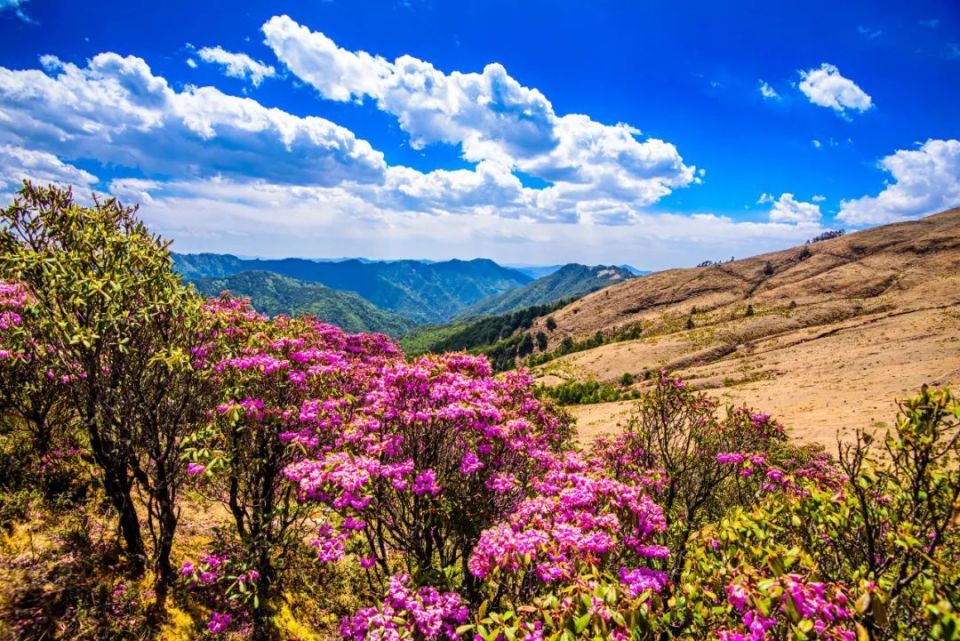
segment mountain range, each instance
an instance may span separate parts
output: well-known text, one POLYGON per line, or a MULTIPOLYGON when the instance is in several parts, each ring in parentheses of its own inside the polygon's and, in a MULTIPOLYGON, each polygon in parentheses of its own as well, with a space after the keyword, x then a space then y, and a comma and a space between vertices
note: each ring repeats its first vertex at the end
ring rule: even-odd
MULTIPOLYGON (((492 316, 577 298, 597 289, 634 277, 634 268, 617 266, 588 266, 572 264, 544 268, 544 275, 538 278, 484 259, 433 262, 414 260, 380 261, 365 259, 318 260, 297 258, 275 259, 239 258, 233 254, 173 254, 175 268, 204 295, 215 295, 222 291, 251 298, 254 307, 269 315, 307 313, 351 331, 374 331, 402 337, 418 325, 441 325, 457 319, 458 327, 465 320, 479 316, 492 316)), ((450 334, 451 329, 441 328, 440 335, 450 334)))
POLYGON ((204 277, 191 280, 199 293, 208 296, 215 296, 224 291, 251 297, 257 310, 271 316, 280 315, 310 314, 350 332, 378 332, 398 337, 408 333, 417 324, 407 318, 381 309, 352 292, 333 289, 321 284, 291 278, 277 273, 264 271, 245 271, 223 277, 204 277))
POLYGON ((498 315, 520 310, 530 306, 547 304, 560 300, 577 298, 596 290, 633 278, 634 274, 626 268, 615 266, 588 266, 572 263, 563 266, 547 275, 524 285, 485 299, 461 311, 457 318, 498 315))
MULTIPOLYGON (((201 278, 222 278, 248 271, 271 272, 303 281, 321 284, 331 288, 355 293, 381 309, 395 313, 416 323, 437 323, 449 320, 469 306, 532 281, 531 277, 486 259, 456 260, 432 263, 410 260, 387 262, 365 262, 355 259, 336 262, 322 262, 299 258, 272 259, 241 259, 232 255, 208 254, 173 254, 175 268, 188 280, 194 281, 201 278)), ((252 291, 236 291, 242 295, 253 295, 252 291)))

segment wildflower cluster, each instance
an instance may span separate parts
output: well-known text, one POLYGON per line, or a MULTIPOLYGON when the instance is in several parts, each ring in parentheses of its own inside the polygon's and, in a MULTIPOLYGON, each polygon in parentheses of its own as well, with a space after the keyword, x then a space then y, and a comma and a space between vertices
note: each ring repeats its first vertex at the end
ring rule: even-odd
POLYGON ((380 606, 361 609, 351 617, 344 620, 341 626, 341 634, 344 639, 355 641, 374 639, 390 641, 413 638, 431 641, 438 640, 457 641, 462 638, 458 630, 469 619, 469 611, 462 603, 459 594, 451 592, 440 592, 431 587, 411 588, 409 576, 397 575, 389 578, 386 596, 380 606))

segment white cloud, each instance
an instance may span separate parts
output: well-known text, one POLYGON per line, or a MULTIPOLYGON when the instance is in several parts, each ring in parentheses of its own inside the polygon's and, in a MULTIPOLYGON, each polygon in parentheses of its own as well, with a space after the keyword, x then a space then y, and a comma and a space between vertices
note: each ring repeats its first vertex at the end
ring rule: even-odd
POLYGON ((189 57, 186 61, 187 66, 188 66, 193 69, 197 68, 198 64, 197 63, 194 59, 190 58, 189 57))
POLYGON ((826 197, 818 194, 811 197, 811 201, 819 203, 820 202, 824 202, 826 199, 826 197))
POLYGON ((776 223, 801 224, 818 224, 822 216, 819 205, 796 200, 792 193, 783 193, 772 205, 769 215, 769 221, 776 223))
POLYGON ((822 143, 820 140, 816 139, 812 139, 810 143, 814 146, 813 147, 818 149, 822 147, 822 143))
POLYGON ((91 173, 64 162, 52 154, 40 151, 31 150, 7 144, 0 146, 0 197, 8 200, 12 192, 16 191, 23 180, 27 179, 40 183, 54 183, 59 185, 72 187, 80 196, 89 195, 92 185, 98 182, 98 178, 91 173))
POLYGON ((760 79, 759 84, 759 91, 764 99, 779 99, 779 95, 773 87, 766 82, 760 79))
POLYGON ((882 159, 880 165, 894 179, 877 195, 842 201, 838 219, 852 226, 888 223, 922 216, 960 205, 960 139, 938 140, 931 139, 915 150, 898 150, 882 159))
POLYGON ((811 103, 820 106, 830 108, 842 115, 848 110, 863 112, 871 108, 873 104, 871 97, 867 94, 853 81, 841 75, 839 69, 835 66, 824 62, 820 67, 804 71, 799 71, 802 79, 799 85, 800 90, 807 96, 811 103))
MULTIPOLYGON (((425 171, 385 164, 383 155, 345 129, 321 118, 295 116, 277 109, 268 109, 252 99, 226 95, 216 88, 188 86, 181 91, 174 90, 141 59, 104 52, 82 67, 45 55, 41 61, 45 70, 14 71, 0 67, 0 142, 33 149, 70 161, 80 159, 137 170, 151 179, 160 174, 180 181, 219 177, 229 179, 304 186, 339 186, 353 199, 365 199, 382 211, 419 211, 427 214, 487 212, 501 217, 564 223, 581 219, 621 223, 632 218, 609 212, 630 210, 656 202, 677 187, 699 180, 693 167, 685 166, 672 144, 654 139, 638 142, 636 129, 623 124, 606 126, 581 115, 555 116, 545 102, 550 143, 539 151, 523 131, 523 109, 497 128, 497 108, 489 104, 472 116, 481 129, 463 144, 478 161, 474 169, 425 171), (517 169, 552 182, 544 189, 524 188, 516 174, 517 169)), ((499 66, 488 66, 482 77, 474 73, 471 81, 487 87, 476 95, 500 95, 512 89, 520 97, 538 93, 518 86, 499 66)), ((451 113, 451 131, 467 132, 460 113, 451 113)), ((146 200, 150 192, 139 190, 135 199, 146 200)))
POLYGON ((248 79, 255 87, 260 85, 264 79, 275 76, 275 67, 254 60, 246 54, 226 51, 221 46, 201 48, 197 53, 198 57, 205 62, 218 64, 224 68, 224 72, 227 76, 242 79, 248 79))
POLYGON ((757 204, 764 204, 771 203, 775 201, 775 197, 771 194, 766 192, 761 194, 756 203, 757 204))
POLYGON ((881 37, 884 33, 883 29, 871 27, 860 25, 857 28, 858 33, 863 36, 869 39, 875 39, 881 37))
POLYGON ((154 75, 143 59, 103 52, 81 67, 47 56, 42 59, 46 71, 0 69, 0 142, 52 153, 65 160, 90 159, 146 172, 186 176, 211 176, 220 174, 303 184, 334 184, 347 180, 362 182, 383 180, 386 167, 382 154, 346 129, 320 117, 299 117, 277 109, 267 108, 252 99, 229 96, 215 88, 187 86, 179 92, 171 88, 164 78, 154 75))
POLYGON ((23 6, 29 0, 0 0, 0 13, 9 10, 13 11, 18 18, 24 22, 33 23, 33 21, 23 10, 23 6))
POLYGON ((323 98, 339 101, 372 99, 381 110, 394 115, 416 149, 434 143, 459 144, 463 158, 472 162, 491 161, 553 183, 554 191, 542 197, 555 204, 611 199, 638 206, 653 203, 677 188, 697 182, 696 168, 686 165, 673 145, 658 139, 638 140, 640 131, 626 124, 604 125, 580 114, 556 115, 551 103, 539 90, 523 86, 498 63, 488 64, 481 73, 441 72, 430 63, 410 56, 401 56, 392 62, 363 51, 351 52, 339 47, 323 33, 313 32, 286 16, 276 16, 263 25, 265 42, 292 73, 315 88, 323 98))
MULTIPOLYGON (((367 194, 375 185, 322 187, 305 187, 223 179, 160 182, 128 179, 111 183, 110 192, 144 202, 140 212, 155 231, 175 240, 174 251, 215 251, 266 256, 324 256, 363 255, 384 258, 419 258, 442 259, 484 256, 503 262, 551 262, 559 258, 587 263, 634 262, 653 269, 695 263, 721 255, 744 256, 792 246, 821 231, 818 227, 766 222, 748 223, 710 214, 652 213, 590 203, 578 221, 546 221, 530 216, 505 217, 492 208, 465 206, 459 214, 437 211, 426 215, 420 209, 422 194, 412 201, 413 210, 396 201, 388 209, 367 194)), ((452 185, 459 179, 447 177, 452 185)))

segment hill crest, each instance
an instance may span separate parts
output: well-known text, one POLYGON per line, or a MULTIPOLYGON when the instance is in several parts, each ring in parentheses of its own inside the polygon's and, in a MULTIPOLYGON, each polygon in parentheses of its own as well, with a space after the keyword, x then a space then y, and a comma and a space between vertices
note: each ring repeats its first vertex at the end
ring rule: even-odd
MULTIPOLYGON (((611 383, 658 368, 672 369, 695 385, 724 398, 770 408, 805 430, 799 436, 832 444, 837 428, 869 427, 893 413, 890 399, 906 396, 924 383, 940 386, 960 383, 960 208, 920 219, 876 228, 718 265, 662 271, 592 293, 550 314, 551 331, 545 317, 534 321, 530 333, 544 332, 548 337, 545 353, 556 352, 572 342, 590 347, 540 364, 534 371, 548 384, 590 378, 611 383), (639 340, 618 340, 639 333, 639 340)), ((612 415, 626 406, 617 403, 576 408, 584 434, 590 436, 601 423, 613 425, 612 415)))

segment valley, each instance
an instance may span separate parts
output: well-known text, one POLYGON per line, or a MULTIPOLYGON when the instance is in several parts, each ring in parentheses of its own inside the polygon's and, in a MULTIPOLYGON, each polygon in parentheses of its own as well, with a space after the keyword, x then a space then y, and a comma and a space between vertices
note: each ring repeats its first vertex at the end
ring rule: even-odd
POLYGON ((668 369, 726 404, 748 404, 783 417, 792 436, 834 449, 838 438, 849 441, 855 430, 882 428, 896 411, 896 403, 923 385, 947 386, 960 384, 960 210, 952 210, 920 220, 870 229, 741 260, 635 276, 633 267, 567 265, 519 270, 482 260, 443 263, 358 261, 322 262, 294 259, 266 261, 211 255, 175 255, 177 266, 206 296, 225 290, 252 297, 254 306, 269 315, 309 313, 349 331, 379 331, 400 338, 408 354, 464 350, 489 356, 497 371, 527 365, 542 386, 601 389, 568 405, 584 442, 616 431, 632 412, 632 398, 648 387, 651 372, 668 369), (348 283, 353 291, 333 289, 348 283))

